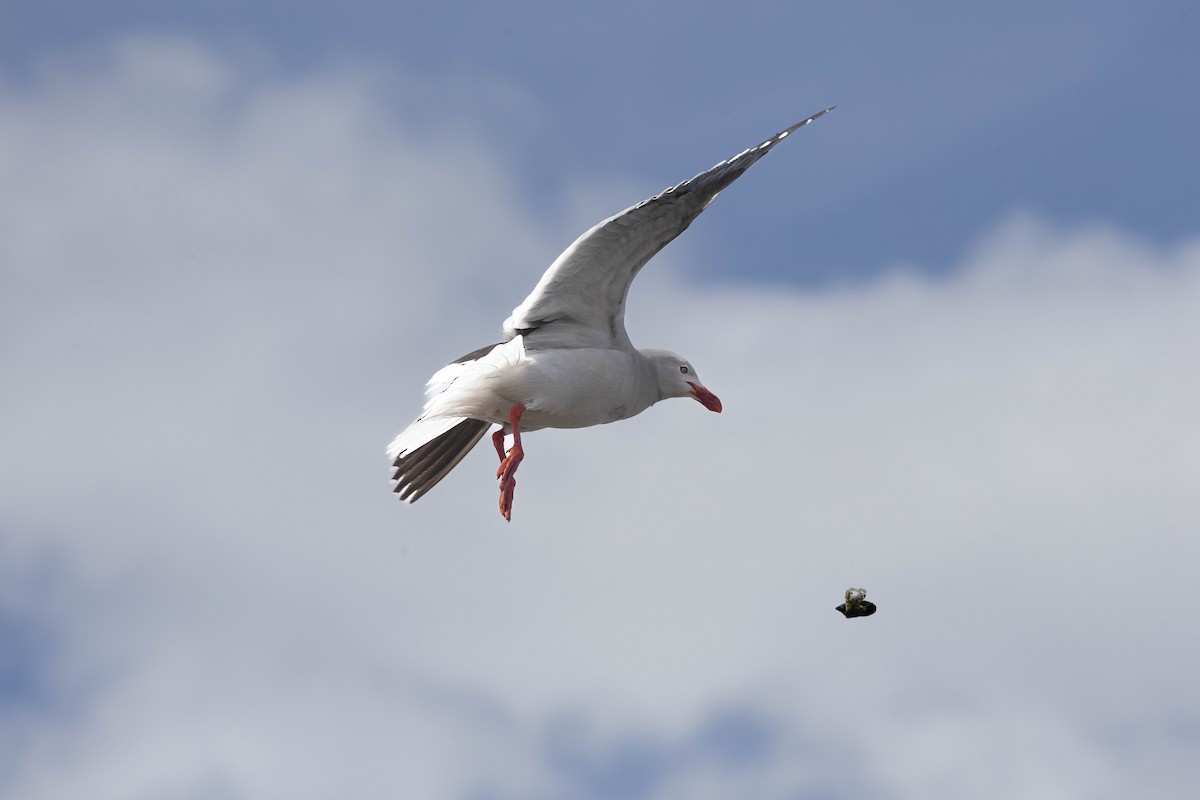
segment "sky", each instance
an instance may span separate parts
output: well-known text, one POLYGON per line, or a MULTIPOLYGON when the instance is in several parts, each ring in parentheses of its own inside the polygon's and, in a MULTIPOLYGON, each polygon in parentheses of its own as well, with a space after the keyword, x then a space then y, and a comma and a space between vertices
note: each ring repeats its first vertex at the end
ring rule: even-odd
POLYGON ((1187 797, 1200 790, 1200 645, 1193 633, 1200 526, 1200 183, 1194 142, 1200 140, 1200 13, 1191 4, 1013 3, 989 11, 960 4, 611 4, 588 11, 547 4, 64 3, 0 3, 0 589, 0 796, 28 799, 412 798, 483 800, 1187 797), (511 524, 497 514, 494 452, 482 446, 417 505, 395 501, 383 448, 421 410, 423 382, 446 361, 488 342, 558 253, 590 225, 832 104, 839 108, 778 145, 642 272, 626 317, 634 343, 683 352, 725 404, 719 417, 693 403, 667 402, 621 424, 529 435, 511 524), (853 585, 880 606, 874 617, 846 620, 833 609, 853 585))

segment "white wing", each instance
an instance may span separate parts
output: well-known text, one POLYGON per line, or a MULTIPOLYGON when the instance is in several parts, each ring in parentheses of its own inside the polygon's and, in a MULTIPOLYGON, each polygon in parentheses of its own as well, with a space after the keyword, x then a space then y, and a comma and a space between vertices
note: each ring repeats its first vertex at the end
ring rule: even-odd
POLYGON ((506 339, 524 334, 526 349, 567 348, 631 348, 624 324, 625 303, 630 284, 640 269, 661 249, 680 234, 727 187, 773 147, 794 131, 826 114, 831 108, 821 111, 700 174, 600 223, 582 235, 551 265, 532 292, 503 324, 506 339))

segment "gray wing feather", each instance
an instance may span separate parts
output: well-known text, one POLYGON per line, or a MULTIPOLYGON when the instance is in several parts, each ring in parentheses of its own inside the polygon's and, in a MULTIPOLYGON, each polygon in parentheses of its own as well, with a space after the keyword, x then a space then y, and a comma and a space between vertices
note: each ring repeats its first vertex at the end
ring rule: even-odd
POLYGON ((599 223, 577 239, 549 268, 535 288, 504 324, 507 339, 524 333, 526 349, 533 350, 555 347, 631 347, 624 325, 624 308, 629 286, 643 265, 689 226, 717 196, 786 136, 827 113, 832 107, 813 115, 700 174, 599 223))

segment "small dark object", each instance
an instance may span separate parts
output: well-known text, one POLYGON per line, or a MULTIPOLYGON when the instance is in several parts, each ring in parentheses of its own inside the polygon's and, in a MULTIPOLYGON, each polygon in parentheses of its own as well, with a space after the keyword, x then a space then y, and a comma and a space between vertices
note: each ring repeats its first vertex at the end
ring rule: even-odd
POLYGON ((866 590, 851 588, 846 590, 845 597, 845 603, 836 607, 837 611, 841 612, 846 618, 869 616, 876 612, 876 604, 865 600, 866 590))

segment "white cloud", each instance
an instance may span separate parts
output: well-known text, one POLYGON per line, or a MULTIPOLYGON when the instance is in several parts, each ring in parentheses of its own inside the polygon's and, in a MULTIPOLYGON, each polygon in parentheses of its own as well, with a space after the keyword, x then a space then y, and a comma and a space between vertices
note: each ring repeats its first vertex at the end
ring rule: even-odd
MULTIPOLYGON (((1181 795, 1197 737, 1198 647, 1186 631, 1195 591, 1200 381, 1200 240, 1166 252, 1107 228, 1059 230, 1026 214, 1001 225, 948 279, 934 282, 899 271, 881 283, 807 295, 784 288, 687 286, 668 251, 639 282, 629 315, 636 340, 686 352, 727 405, 721 417, 675 402, 620 425, 531 436, 511 526, 498 518, 491 451, 482 448, 419 505, 400 507, 388 493, 382 447, 419 407, 421 384, 439 362, 487 341, 570 232, 550 232, 521 205, 511 168, 471 129, 430 137, 381 99, 381 79, 366 68, 285 81, 252 59, 223 57, 185 42, 127 41, 87 71, 61 65, 25 91, 0 94, 2 320, 0 405, 2 614, 44 631, 54 647, 28 655, 44 694, 1 696, 0 739, 16 743, 16 760, 0 764, 0 786, 20 797, 599 797, 623 787, 654 797, 785 796, 797 790, 921 797, 1181 795), (847 585, 864 585, 882 610, 870 620, 845 621, 832 610, 847 585), (741 766, 731 760, 743 736, 759 742, 741 766), (723 708, 749 727, 722 735, 723 708)), ((434 106, 438 83, 391 75, 434 106)), ((455 83, 442 115, 457 120, 464 87, 455 83)))

